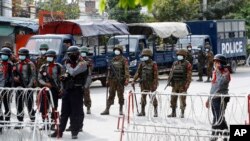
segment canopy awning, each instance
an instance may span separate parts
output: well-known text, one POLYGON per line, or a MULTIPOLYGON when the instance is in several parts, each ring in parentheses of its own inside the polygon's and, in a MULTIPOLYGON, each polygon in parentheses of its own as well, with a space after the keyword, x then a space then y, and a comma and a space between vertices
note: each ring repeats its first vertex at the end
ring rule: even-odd
POLYGON ((68 20, 64 21, 58 21, 50 22, 41 27, 40 28, 39 30, 40 34, 66 34, 77 35, 81 35, 85 37, 95 36, 102 35, 120 35, 129 34, 128 29, 126 24, 117 22, 118 21, 106 20, 105 20, 85 21, 81 20, 68 20))
POLYGON ((34 31, 34 33, 38 31, 38 26, 39 28, 38 21, 34 19, 25 18, 11 17, 13 18, 0 16, 0 23, 3 23, 4 25, 9 24, 10 26, 17 27, 21 27, 26 28, 32 30, 33 33, 34 31))
POLYGON ((146 35, 155 34, 160 37, 163 38, 167 38, 171 36, 173 36, 177 38, 184 37, 188 35, 189 33, 188 29, 186 24, 181 22, 156 22, 154 23, 136 23, 128 24, 130 34, 139 35, 146 35))

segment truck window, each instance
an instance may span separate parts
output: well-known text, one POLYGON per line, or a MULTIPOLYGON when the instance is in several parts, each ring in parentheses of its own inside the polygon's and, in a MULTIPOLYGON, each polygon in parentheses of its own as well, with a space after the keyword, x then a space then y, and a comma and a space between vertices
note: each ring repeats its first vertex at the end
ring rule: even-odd
POLYGON ((108 48, 108 52, 112 52, 113 50, 114 45, 120 45, 124 46, 124 51, 126 51, 125 45, 126 46, 127 46, 129 42, 129 50, 131 52, 135 52, 136 50, 137 45, 138 41, 138 39, 131 38, 130 37, 128 42, 128 38, 126 37, 117 37, 113 38, 114 37, 110 38, 110 39, 107 44, 108 48))
POLYGON ((43 37, 43 39, 35 38, 30 38, 26 45, 26 47, 30 52, 32 54, 40 54, 40 50, 39 49, 41 44, 47 44, 49 47, 49 49, 54 49, 57 53, 58 55, 60 47, 62 43, 62 40, 61 39, 53 38, 44 39, 43 37))
MULTIPOLYGON (((192 47, 193 49, 197 49, 198 46, 201 45, 203 46, 204 44, 204 39, 199 37, 192 37, 191 42, 192 47)), ((185 37, 186 38, 180 38, 177 43, 177 46, 180 48, 186 48, 190 42, 190 36, 189 38, 185 37)))

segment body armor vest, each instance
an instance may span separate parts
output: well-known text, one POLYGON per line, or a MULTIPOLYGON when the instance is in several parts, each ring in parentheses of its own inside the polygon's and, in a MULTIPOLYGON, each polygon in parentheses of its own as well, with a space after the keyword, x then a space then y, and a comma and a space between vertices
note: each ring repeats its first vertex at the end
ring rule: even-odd
POLYGON ((147 63, 143 62, 142 65, 142 81, 145 82, 149 83, 153 83, 154 77, 154 72, 153 67, 154 63, 153 62, 147 63))
POLYGON ((124 79, 125 73, 124 62, 123 58, 122 60, 120 59, 118 60, 112 60, 111 65, 110 67, 114 67, 112 68, 111 69, 111 78, 115 78, 120 80, 124 79), (119 78, 116 78, 117 77, 119 78))
POLYGON ((174 64, 175 66, 174 65, 173 75, 172 77, 175 82, 186 82, 187 76, 187 67, 188 63, 189 62, 185 61, 180 63, 178 62, 174 64))

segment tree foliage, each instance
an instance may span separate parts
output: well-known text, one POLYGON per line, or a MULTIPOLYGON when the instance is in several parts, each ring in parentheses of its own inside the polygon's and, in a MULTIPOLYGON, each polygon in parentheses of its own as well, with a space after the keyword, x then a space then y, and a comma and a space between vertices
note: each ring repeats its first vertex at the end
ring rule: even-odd
POLYGON ((47 2, 43 2, 40 0, 38 3, 38 9, 41 10, 45 10, 53 12, 63 12, 64 14, 66 19, 75 19, 79 18, 80 14, 80 11, 78 3, 79 3, 79 0, 72 0, 68 5, 67 0, 52 0, 47 2))
POLYGON ((133 8, 125 10, 120 7, 119 6, 119 0, 108 0, 107 3, 107 12, 109 16, 109 19, 114 19, 120 22, 132 23, 139 22, 143 22, 144 20, 143 16, 140 13, 141 7, 139 6, 137 6, 132 9, 133 8))
POLYGON ((152 12, 154 17, 159 21, 178 21, 189 20, 194 18, 198 15, 199 7, 200 5, 199 0, 155 0, 154 5, 153 3, 153 8, 152 12))

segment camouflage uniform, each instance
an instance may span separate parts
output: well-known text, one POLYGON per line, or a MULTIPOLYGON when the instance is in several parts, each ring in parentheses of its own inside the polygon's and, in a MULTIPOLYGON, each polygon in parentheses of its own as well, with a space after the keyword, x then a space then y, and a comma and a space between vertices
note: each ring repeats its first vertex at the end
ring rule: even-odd
MULTIPOLYGON (((13 80, 12 75, 12 70, 13 64, 10 60, 10 55, 11 57, 12 51, 8 48, 2 48, 0 54, 1 58, 0 65, 0 87, 11 87, 12 81, 13 80)), ((0 95, 0 122, 5 121, 9 121, 10 119, 11 114, 10 107, 11 96, 11 92, 5 91, 7 90, 1 90, 0 95), (3 103, 5 110, 5 111, 3 114, 2 111, 2 103, 3 103)), ((0 128, 0 135, 2 132, 3 127, 1 127, 0 128)), ((0 125, 1 126, 1 124, 5 124, 4 123, 0 123, 0 125)))
MULTIPOLYGON (((175 62, 174 63, 171 70, 169 78, 169 81, 171 81, 172 91, 172 93, 186 93, 191 81, 192 71, 192 67, 190 63, 187 60, 183 59, 184 60, 179 60, 175 62)), ((176 111, 178 95, 172 95, 171 98, 171 103, 172 113, 168 116, 171 117, 176 117, 176 111)), ((184 116, 184 112, 186 105, 186 96, 180 96, 180 100, 181 118, 185 117, 184 116)), ((177 52, 177 55, 183 55, 185 59, 186 54, 186 51, 182 49, 177 52)))
MULTIPOLYGON (((13 69, 14 83, 14 87, 19 87, 30 88, 34 87, 34 85, 36 78, 36 69, 34 64, 29 59, 29 52, 27 49, 23 48, 19 49, 18 53, 20 60, 17 64, 14 65, 13 69), (26 56, 26 57, 21 59, 22 56, 26 56)), ((33 94, 31 90, 24 94, 22 91, 17 91, 16 96, 16 101, 18 109, 17 110, 17 117, 19 121, 23 121, 24 116, 23 111, 24 101, 23 99, 25 98, 26 105, 27 105, 30 118, 33 122, 35 119, 35 112, 33 108, 33 94)), ((20 127, 16 127, 16 129, 20 129, 20 127)))
POLYGON ((204 65, 206 60, 206 56, 204 52, 202 50, 202 46, 197 47, 201 49, 198 53, 198 59, 197 57, 198 61, 198 73, 199 79, 196 81, 203 81, 202 77, 203 75, 203 70, 205 65, 204 65))
POLYGON ((108 71, 108 78, 107 78, 109 86, 109 96, 107 102, 107 106, 105 110, 101 115, 105 115, 109 114, 109 110, 110 106, 114 104, 114 100, 116 92, 117 92, 118 98, 119 98, 120 110, 119 112, 121 116, 123 113, 122 111, 124 103, 124 94, 123 96, 124 90, 124 86, 126 86, 128 84, 129 80, 129 73, 128 62, 126 58, 122 56, 123 47, 122 46, 118 46, 114 48, 114 52, 116 50, 120 50, 120 54, 115 56, 110 62, 109 68, 108 71))
POLYGON ((88 48, 84 46, 85 47, 81 47, 80 49, 81 55, 83 59, 83 60, 87 62, 88 72, 88 79, 87 77, 86 82, 84 88, 84 104, 87 108, 87 114, 91 114, 90 108, 91 106, 90 88, 91 82, 92 82, 92 78, 91 76, 93 68, 93 64, 92 59, 91 60, 88 56, 87 58, 88 50, 88 48))
POLYGON ((214 56, 212 51, 210 50, 210 46, 206 46, 206 49, 208 49, 208 51, 206 51, 206 58, 207 72, 207 82, 210 82, 210 78, 212 78, 213 64, 213 60, 214 56))
MULTIPOLYGON (((132 84, 139 78, 140 78, 140 87, 142 92, 153 92, 157 89, 158 83, 158 70, 157 65, 152 59, 148 59, 141 62, 139 65, 132 84)), ((138 114, 138 116, 145 116, 145 107, 147 102, 146 99, 147 94, 142 94, 141 97, 141 113, 138 114)), ((158 116, 157 109, 158 103, 156 97, 153 97, 154 114, 154 118, 158 116)), ((142 53, 142 56, 148 56, 148 58, 150 58, 152 57, 152 53, 150 49, 144 49, 142 53)))

